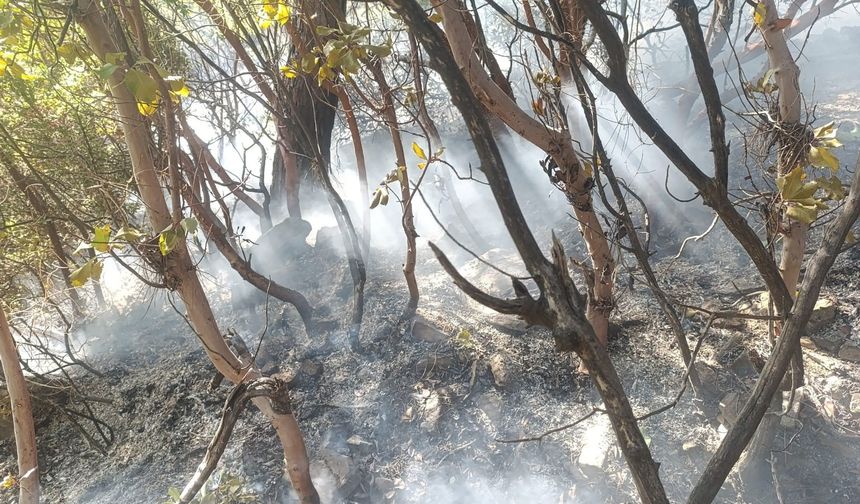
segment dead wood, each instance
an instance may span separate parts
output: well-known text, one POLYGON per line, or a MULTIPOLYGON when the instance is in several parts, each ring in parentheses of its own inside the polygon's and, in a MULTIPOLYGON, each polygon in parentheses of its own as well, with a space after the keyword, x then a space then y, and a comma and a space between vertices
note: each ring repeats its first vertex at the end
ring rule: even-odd
POLYGON ((277 413, 286 415, 291 413, 291 407, 287 383, 277 378, 261 377, 253 380, 241 383, 235 386, 226 400, 218 427, 197 470, 182 491, 179 503, 190 503, 206 482, 216 467, 232 434, 236 423, 250 400, 256 398, 268 398, 272 408, 277 413))

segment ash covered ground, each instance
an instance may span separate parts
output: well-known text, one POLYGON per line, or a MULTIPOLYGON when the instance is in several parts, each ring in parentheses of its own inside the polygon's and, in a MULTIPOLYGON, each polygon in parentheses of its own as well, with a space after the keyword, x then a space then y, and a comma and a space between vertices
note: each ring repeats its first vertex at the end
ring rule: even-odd
MULTIPOLYGON (((369 264, 366 309, 360 337, 362 353, 351 351, 345 333, 353 289, 346 264, 331 242, 317 240, 316 248, 305 247, 282 273, 286 284, 305 293, 315 307, 320 330, 307 335, 296 312, 275 302, 247 302, 247 289, 220 275, 205 276, 221 330, 239 333, 252 349, 260 345, 258 361, 264 372, 290 378, 295 409, 306 439, 316 482, 326 502, 385 503, 613 503, 639 500, 606 418, 596 413, 570 428, 527 442, 502 442, 535 437, 588 416, 601 401, 587 378, 576 373, 577 359, 557 352, 547 331, 486 310, 464 297, 438 267, 425 245, 419 251, 418 274, 422 297, 416 325, 399 323, 407 299, 398 253, 375 250, 369 264)), ((88 360, 103 376, 72 370, 79 391, 64 399, 69 408, 77 408, 75 394, 91 397, 95 415, 111 427, 116 439, 103 455, 58 410, 37 404, 36 424, 45 503, 165 503, 169 487, 181 487, 194 472, 216 428, 230 386, 209 390, 214 370, 192 332, 163 293, 143 292, 122 308, 101 314, 78 328, 89 349, 88 360)), ((840 255, 822 292, 823 304, 804 342, 808 385, 796 396, 799 409, 781 417, 771 459, 776 486, 760 493, 731 475, 716 501, 723 503, 860 503, 860 246, 840 255)), ((770 348, 764 325, 726 320, 710 329, 697 359, 705 387, 698 395, 688 390, 675 408, 641 422, 672 501, 683 501, 736 412, 770 348)), ((708 222, 694 224, 655 215, 655 268, 664 289, 676 302, 755 311, 762 285, 754 269, 720 226, 673 260, 683 238, 703 231, 708 222)), ((643 414, 673 401, 685 371, 667 323, 626 255, 618 272, 618 303, 609 350, 637 413, 643 414)), ((271 427, 254 409, 248 409, 237 426, 214 479, 239 483, 256 503, 294 503, 289 483, 283 476, 282 452, 271 427)), ((815 83, 820 116, 856 125, 858 77, 815 83)), ((857 30, 826 32, 809 44, 803 75, 827 75, 814 69, 846 66, 842 52, 824 49, 858 43, 857 30)), ((447 244, 458 267, 478 285, 502 296, 511 290, 509 280, 447 244)), ((482 257, 512 273, 522 273, 520 264, 504 238, 482 257)), ((568 219, 553 224, 571 257, 585 258, 574 222, 568 219)), ((683 323, 691 346, 695 346, 706 320, 691 312, 683 323)), ((0 471, 14 472, 14 446, 6 435, 0 443, 0 471)), ((859 148, 855 138, 841 153, 851 166, 859 148)), ((98 437, 91 423, 78 417, 88 436, 98 437)), ((546 244, 551 228, 538 226, 535 230, 546 244)), ((11 503, 14 496, 6 491, 0 498, 11 503)), ((700 202, 686 207, 702 213, 700 202)), ((819 226, 808 249, 814 251, 819 226)))
MULTIPOLYGON (((292 284, 308 293, 326 330, 308 336, 296 314, 274 302, 239 310, 227 298, 213 300, 222 327, 239 333, 253 349, 262 338, 258 362, 266 373, 289 377, 298 420, 305 434, 316 480, 326 502, 432 502, 445 503, 542 502, 634 502, 635 490, 605 417, 597 413, 574 427, 531 442, 507 443, 501 441, 537 436, 588 415, 601 402, 589 380, 575 372, 577 360, 555 350, 548 332, 487 311, 465 298, 438 268, 426 248, 421 255, 422 300, 417 324, 397 324, 406 299, 397 256, 376 253, 370 263, 366 313, 360 337, 362 353, 350 351, 345 335, 351 288, 348 272, 332 251, 319 244, 294 262, 292 284)), ((111 401, 95 404, 95 413, 112 428, 117 440, 101 455, 59 414, 36 418, 46 503, 165 502, 169 487, 181 487, 193 473, 217 425, 229 386, 208 390, 214 370, 188 326, 161 296, 150 297, 116 314, 102 314, 85 329, 94 350, 89 360, 104 376, 80 375, 76 380, 81 393, 111 401)), ((860 460, 860 363, 860 275, 856 274, 860 250, 857 246, 839 257, 823 294, 835 301, 806 339, 807 386, 800 398, 800 410, 781 419, 772 464, 782 502, 858 502, 860 498, 856 460, 860 460)), ((706 388, 698 397, 687 392, 676 407, 641 423, 672 499, 682 501, 718 442, 768 350, 765 327, 730 320, 711 329, 698 357, 706 388)), ((685 371, 668 327, 646 287, 623 271, 611 353, 638 414, 671 402, 685 371)), ((747 305, 756 304, 757 276, 720 229, 676 260, 669 254, 655 262, 660 278, 672 297, 689 303, 728 307, 745 296, 747 305), (708 248, 722 251, 716 259, 703 263, 696 252, 708 248)), ((237 478, 258 503, 293 503, 289 482, 282 477, 282 453, 270 425, 252 409, 242 416, 220 465, 219 478, 237 478)), ((510 282, 475 259, 457 257, 461 270, 480 286, 504 294, 510 282)), ((724 486, 718 502, 780 502, 775 491, 752 493, 733 475, 724 486)), ((516 274, 516 257, 496 248, 484 257, 516 274)), ((692 315, 684 320, 690 343, 695 346, 704 320, 692 315)), ((12 443, 2 442, 6 469, 12 468, 12 443)), ((562 235, 570 250, 576 251, 575 237, 562 235)))

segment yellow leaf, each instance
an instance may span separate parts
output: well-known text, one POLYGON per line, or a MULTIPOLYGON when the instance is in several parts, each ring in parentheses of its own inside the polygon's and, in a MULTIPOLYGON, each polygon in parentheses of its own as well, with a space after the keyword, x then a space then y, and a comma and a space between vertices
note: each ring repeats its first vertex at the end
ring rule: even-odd
POLYGON ((278 0, 263 0, 263 10, 265 14, 271 18, 274 18, 277 13, 278 9, 278 0))
POLYGON ((185 82, 184 78, 177 76, 170 76, 165 79, 169 85, 171 92, 177 96, 182 97, 189 97, 190 91, 185 82))
POLYGON ((415 142, 413 142, 412 145, 412 149, 416 156, 420 158, 420 159, 427 160, 427 157, 423 149, 415 142))
POLYGON ((834 174, 839 168, 839 161, 837 157, 832 154, 828 148, 822 146, 820 147, 811 146, 809 153, 809 161, 813 166, 830 168, 834 174))
POLYGON ((424 170, 426 167, 427 163, 425 162, 421 162, 417 164, 417 165, 420 170, 424 170))
POLYGON ((259 23, 259 27, 264 30, 270 28, 273 24, 272 20, 270 19, 262 19, 259 23))
POLYGON ((80 287, 86 284, 87 281, 91 279, 98 280, 102 272, 103 266, 101 262, 98 259, 94 258, 88 261, 83 265, 70 273, 69 278, 70 282, 73 287, 80 287))
POLYGON ((591 163, 585 161, 584 166, 584 171, 587 178, 592 178, 593 176, 593 168, 591 163))
POLYGON ((762 27, 766 17, 767 13, 766 8, 764 2, 759 1, 756 5, 754 11, 754 22, 757 27, 762 27))
POLYGON ((297 76, 297 74, 294 67, 287 65, 289 66, 282 66, 281 65, 280 70, 285 78, 290 79, 295 79, 297 76))
POLYGON ((110 224, 106 224, 103 226, 94 228, 94 238, 92 242, 92 245, 95 250, 99 252, 107 252, 109 249, 110 233, 111 231, 110 224))
POLYGON ((7 490, 12 489, 16 484, 16 480, 14 475, 8 474, 0 483, 0 488, 7 490))
POLYGON ((815 206, 810 206, 798 204, 792 204, 786 208, 786 216, 795 220, 810 224, 817 218, 818 212, 818 208, 815 206))
POLYGON ((278 6, 274 19, 281 25, 285 25, 289 22, 291 13, 289 7, 281 2, 278 6))
POLYGON ((802 187, 805 174, 801 166, 796 167, 787 174, 776 178, 776 183, 779 193, 785 201, 794 199, 802 187))
POLYGON ((158 105, 157 103, 137 102, 137 107, 140 114, 147 117, 153 115, 157 111, 158 105))
POLYGON ((433 14, 429 16, 430 21, 435 22, 433 23, 438 23, 442 21, 442 17, 441 14, 437 13, 433 13, 433 14))

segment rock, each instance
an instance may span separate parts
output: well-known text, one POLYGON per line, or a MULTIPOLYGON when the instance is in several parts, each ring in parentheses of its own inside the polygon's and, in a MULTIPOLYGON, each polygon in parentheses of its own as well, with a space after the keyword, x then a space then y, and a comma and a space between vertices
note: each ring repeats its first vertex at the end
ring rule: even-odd
POLYGON ((601 477, 605 475, 605 469, 608 459, 609 451, 612 445, 612 435, 608 419, 602 416, 582 435, 585 440, 581 451, 577 459, 578 468, 589 478, 601 477))
POLYGON ((717 373, 709 366, 703 362, 698 361, 694 363, 694 368, 698 374, 703 388, 709 393, 716 396, 720 392, 719 383, 719 379, 717 373))
POLYGON ((811 316, 807 325, 807 334, 811 334, 821 330, 835 319, 837 311, 836 301, 828 297, 820 297, 816 302, 811 316))
POLYGON ((312 359, 306 359, 301 362, 299 368, 299 372, 308 376, 315 377, 321 375, 323 370, 323 366, 322 363, 312 359))
POLYGON ((374 449, 374 444, 357 435, 351 435, 346 441, 347 445, 349 446, 350 450, 361 454, 365 454, 369 453, 374 449))
POLYGON ((397 486, 394 480, 390 479, 391 478, 375 477, 373 483, 374 489, 378 496, 382 496, 386 500, 391 500, 394 498, 397 486))
POLYGON ((452 354, 433 353, 422 358, 416 362, 416 372, 420 374, 421 376, 426 377, 434 373, 441 374, 449 371, 456 367, 458 363, 457 359, 452 354))
POLYGON ((836 354, 846 339, 836 333, 829 332, 814 334, 810 336, 811 341, 814 343, 816 348, 831 353, 836 354))
POLYGON ((718 421, 727 428, 731 428, 737 421, 739 412, 743 405, 744 399, 736 392, 728 392, 720 401, 719 406, 720 412, 718 416, 718 421))
POLYGON ((818 348, 818 347, 812 339, 804 336, 805 337, 801 337, 800 342, 801 346, 805 349, 813 350, 818 348))
POLYGON ((339 256, 345 255, 343 241, 340 231, 337 226, 328 226, 326 227, 321 227, 316 233, 314 245, 314 250, 330 253, 339 256))
POLYGON ((424 342, 436 344, 444 342, 449 339, 448 335, 433 325, 421 316, 416 316, 413 322, 411 332, 414 337, 424 342))
POLYGON ((321 456, 326 465, 331 471, 336 478, 339 486, 345 482, 354 468, 353 463, 350 457, 332 450, 325 449, 321 451, 321 456))
POLYGON ((502 419, 502 409, 503 403, 496 390, 491 390, 490 392, 482 394, 477 400, 476 403, 477 407, 483 411, 491 422, 496 423, 502 419))
MULTIPOLYGON (((821 296, 816 302, 811 316, 807 325, 807 334, 811 334, 818 331, 823 328, 835 319, 837 312, 837 303, 835 299, 829 296, 821 296)), ((769 293, 767 291, 760 293, 758 300, 753 308, 753 312, 760 315, 766 315, 768 311, 769 293)))
POLYGON ((852 362, 860 362, 860 346, 853 342, 847 342, 839 349, 838 358, 852 362))
POLYGON ((503 388, 509 385, 512 377, 508 366, 504 354, 500 353, 494 353, 489 360, 489 368, 494 379, 496 385, 503 388))
POLYGON ((852 394, 850 399, 849 406, 849 411, 854 415, 860 414, 860 391, 852 394))
POLYGON ((738 377, 742 378, 758 377, 758 372, 749 355, 748 351, 744 350, 731 364, 731 369, 738 377))
POLYGON ((704 448, 701 442, 697 439, 689 439, 684 441, 682 445, 682 451, 685 453, 704 452, 704 448))

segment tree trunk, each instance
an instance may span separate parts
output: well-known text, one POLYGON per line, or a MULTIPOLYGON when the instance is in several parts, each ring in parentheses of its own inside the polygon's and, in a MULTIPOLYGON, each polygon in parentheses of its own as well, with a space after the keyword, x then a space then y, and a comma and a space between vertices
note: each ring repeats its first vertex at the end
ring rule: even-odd
POLYGON ((444 81, 469 130, 503 220, 526 267, 541 289, 541 299, 535 300, 520 290, 521 300, 534 304, 544 322, 552 326, 556 345, 563 350, 575 350, 589 366, 596 387, 600 393, 642 502, 649 503, 669 503, 658 474, 658 465, 653 459, 608 354, 582 314, 582 297, 569 277, 565 257, 558 242, 554 243, 552 264, 544 257, 526 222, 515 196, 502 159, 481 105, 464 72, 459 71, 450 50, 420 5, 414 0, 388 0, 389 4, 403 17, 426 49, 433 65, 444 81))
MULTIPOLYGON (((259 376, 260 372, 249 363, 242 363, 232 352, 221 334, 184 242, 180 242, 165 259, 166 282, 178 291, 187 311, 191 324, 217 370, 230 380, 236 383, 259 376)), ((115 104, 131 158, 134 176, 152 228, 156 232, 166 229, 173 224, 155 167, 148 124, 138 112, 135 98, 123 82, 125 71, 117 70, 109 79, 115 104)), ((308 462, 303 438, 293 415, 277 413, 266 399, 260 398, 255 403, 274 425, 283 447, 289 475, 295 489, 303 503, 319 503, 319 497, 310 479, 308 462)), ((77 21, 85 32, 90 45, 102 61, 107 53, 118 52, 117 46, 108 34, 97 3, 87 0, 78 0, 77 21)))
POLYGON ((515 102, 490 80, 477 61, 460 9, 453 2, 445 2, 436 7, 442 16, 446 36, 457 64, 473 91, 487 109, 506 123, 512 130, 543 150, 552 157, 559 168, 559 177, 564 185, 566 195, 573 208, 591 260, 594 279, 590 289, 591 296, 588 303, 587 316, 600 342, 605 345, 608 340, 608 318, 615 305, 613 294, 615 262, 601 224, 593 208, 590 191, 593 180, 582 167, 568 131, 552 130, 522 111, 515 102))
POLYGON ((26 177, 15 167, 12 160, 4 159, 6 168, 19 190, 29 202, 37 217, 41 218, 44 222, 45 231, 48 237, 54 254, 58 262, 58 267, 65 286, 75 316, 79 317, 83 315, 84 302, 71 282, 70 275, 69 260, 64 250, 61 238, 46 203, 36 191, 33 185, 28 182, 26 177))
POLYGON ((13 337, 2 307, 0 305, 0 364, 4 374, 11 407, 11 411, 14 429, 18 468, 17 482, 19 489, 19 504, 38 504, 40 491, 39 482, 39 471, 35 432, 30 397, 20 364, 13 337))
POLYGON ((395 152, 397 168, 403 172, 399 179, 402 214, 401 224, 406 238, 407 251, 405 261, 402 268, 409 292, 409 300, 404 317, 410 317, 417 307, 420 293, 415 275, 416 257, 416 242, 417 234, 415 230, 412 203, 412 192, 410 187, 407 164, 393 100, 391 96, 391 90, 386 80, 378 61, 369 63, 369 68, 381 92, 383 101, 382 113, 391 136, 395 152))

